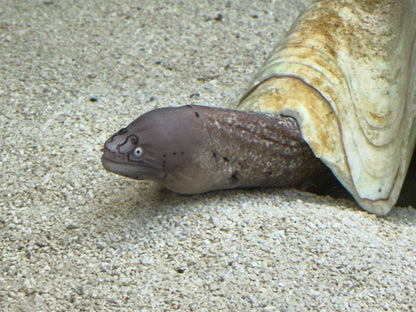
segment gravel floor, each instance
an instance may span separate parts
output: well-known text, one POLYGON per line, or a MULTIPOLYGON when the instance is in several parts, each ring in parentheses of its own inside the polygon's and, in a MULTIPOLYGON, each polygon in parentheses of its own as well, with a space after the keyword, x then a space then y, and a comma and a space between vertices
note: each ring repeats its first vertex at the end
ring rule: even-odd
POLYGON ((363 212, 353 201, 321 197, 291 189, 241 190, 218 192, 195 196, 180 196, 161 189, 153 183, 132 181, 105 172, 100 163, 102 145, 107 137, 146 111, 159 107, 192 104, 224 106, 235 102, 274 45, 281 39, 295 18, 312 1, 206 1, 92 1, 23 1, 3 0, 0 6, 0 111, 1 136, 0 209, 0 310, 5 311, 395 311, 414 311, 416 307, 416 210, 412 208, 395 208, 385 219, 363 212))

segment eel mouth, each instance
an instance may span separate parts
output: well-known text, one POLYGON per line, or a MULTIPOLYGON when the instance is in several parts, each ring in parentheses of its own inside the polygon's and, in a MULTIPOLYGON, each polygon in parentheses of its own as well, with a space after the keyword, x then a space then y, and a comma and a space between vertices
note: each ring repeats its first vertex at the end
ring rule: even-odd
POLYGON ((103 167, 107 170, 111 172, 116 172, 118 168, 125 167, 127 168, 130 167, 133 169, 135 167, 137 167, 137 165, 127 163, 123 161, 119 161, 113 158, 105 157, 108 156, 104 154, 101 158, 101 160, 103 167))
POLYGON ((105 150, 105 151, 101 158, 101 162, 103 166, 107 171, 123 176, 134 179, 141 180, 147 180, 145 179, 155 180, 164 173, 154 167, 150 166, 144 162, 140 163, 132 163, 127 161, 123 158, 118 159, 115 154, 110 151, 105 150))

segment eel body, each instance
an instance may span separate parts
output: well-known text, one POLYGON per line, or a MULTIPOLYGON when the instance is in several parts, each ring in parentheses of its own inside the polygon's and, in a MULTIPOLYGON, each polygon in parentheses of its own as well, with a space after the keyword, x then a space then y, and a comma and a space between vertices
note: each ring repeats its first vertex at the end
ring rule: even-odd
POLYGON ((109 171, 138 180, 152 180, 173 191, 184 194, 200 193, 215 190, 249 187, 288 186, 304 184, 316 177, 318 173, 326 170, 325 166, 314 156, 311 150, 303 140, 298 124, 294 118, 281 115, 279 116, 202 106, 184 106, 176 108, 162 108, 146 113, 115 134, 107 140, 102 158, 103 165, 109 171))

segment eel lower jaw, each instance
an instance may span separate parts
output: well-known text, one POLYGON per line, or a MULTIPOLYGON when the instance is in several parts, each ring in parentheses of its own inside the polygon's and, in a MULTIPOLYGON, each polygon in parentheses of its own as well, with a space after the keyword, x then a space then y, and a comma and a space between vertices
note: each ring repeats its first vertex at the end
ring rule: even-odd
POLYGON ((161 176, 164 172, 161 172, 155 168, 141 164, 137 164, 121 162, 108 158, 103 155, 101 159, 102 164, 104 168, 108 171, 119 175, 138 180, 154 180, 161 176))

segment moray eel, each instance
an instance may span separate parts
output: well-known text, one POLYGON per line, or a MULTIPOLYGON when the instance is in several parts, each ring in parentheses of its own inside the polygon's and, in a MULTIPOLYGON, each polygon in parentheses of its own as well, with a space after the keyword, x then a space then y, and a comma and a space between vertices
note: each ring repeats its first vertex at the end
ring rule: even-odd
POLYGON ((162 108, 151 111, 141 116, 126 127, 117 132, 106 141, 102 161, 103 166, 111 172, 134 179, 143 180, 153 180, 168 189, 178 193, 191 194, 217 190, 250 187, 285 186, 306 185, 327 168, 315 156, 303 139, 298 124, 294 118, 282 115, 276 116, 265 114, 210 107, 190 105, 176 108, 162 108))

